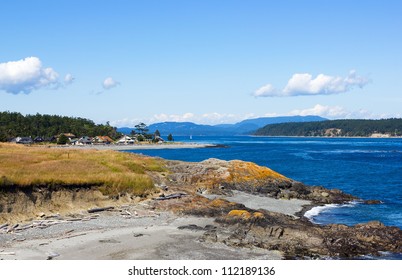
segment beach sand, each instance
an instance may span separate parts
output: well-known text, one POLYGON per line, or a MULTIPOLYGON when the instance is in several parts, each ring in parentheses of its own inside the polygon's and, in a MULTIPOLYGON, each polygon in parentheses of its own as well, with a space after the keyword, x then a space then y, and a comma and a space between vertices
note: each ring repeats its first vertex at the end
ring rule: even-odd
POLYGON ((262 209, 273 212, 276 212, 292 216, 297 218, 296 213, 300 212, 305 205, 309 205, 312 203, 310 201, 298 199, 284 200, 286 199, 276 199, 264 196, 259 196, 239 191, 232 191, 234 196, 208 195, 203 195, 210 199, 222 198, 231 202, 234 202, 242 204, 248 208, 257 210, 262 209))
MULTIPOLYGON (((44 260, 48 259, 87 260, 149 259, 172 260, 187 259, 191 260, 206 259, 282 259, 281 252, 261 249, 233 248, 220 243, 203 242, 198 239, 205 232, 201 230, 179 229, 180 226, 196 225, 203 228, 207 225, 214 226, 214 219, 189 216, 181 217, 165 211, 152 216, 126 218, 116 212, 102 212, 97 219, 58 224, 44 229, 32 228, 16 233, 0 234, 0 259, 9 260, 44 260)), ((129 211, 137 211, 133 209, 129 211)))

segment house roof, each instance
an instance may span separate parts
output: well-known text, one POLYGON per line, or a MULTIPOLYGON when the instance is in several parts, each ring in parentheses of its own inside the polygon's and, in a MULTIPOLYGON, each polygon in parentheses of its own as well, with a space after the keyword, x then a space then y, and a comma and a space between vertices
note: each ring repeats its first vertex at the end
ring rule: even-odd
POLYGON ((107 142, 113 142, 113 138, 112 140, 109 136, 96 136, 95 138, 100 141, 107 142))
POLYGON ((70 133, 60 133, 60 135, 58 136, 64 135, 69 138, 75 138, 76 136, 74 134, 70 133))

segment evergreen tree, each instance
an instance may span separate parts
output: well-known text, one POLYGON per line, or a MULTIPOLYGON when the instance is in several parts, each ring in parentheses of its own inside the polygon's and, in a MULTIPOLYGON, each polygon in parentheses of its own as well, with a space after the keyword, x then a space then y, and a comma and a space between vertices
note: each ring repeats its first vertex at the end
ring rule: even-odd
POLYGON ((148 126, 144 123, 140 122, 142 123, 140 123, 136 125, 135 124, 135 128, 138 133, 139 134, 144 135, 149 131, 148 126))
POLYGON ((62 134, 61 134, 57 142, 57 144, 61 145, 65 145, 65 144, 69 143, 69 139, 66 135, 62 134))

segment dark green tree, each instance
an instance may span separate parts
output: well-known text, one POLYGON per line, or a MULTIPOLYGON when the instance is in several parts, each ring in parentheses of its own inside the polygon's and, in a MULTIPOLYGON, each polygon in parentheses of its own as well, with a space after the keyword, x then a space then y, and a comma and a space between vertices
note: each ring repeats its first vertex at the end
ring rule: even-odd
POLYGON ((65 144, 69 143, 69 138, 65 135, 63 134, 62 133, 58 139, 57 144, 61 145, 65 145, 65 144))
POLYGON ((172 135, 173 134, 169 134, 167 138, 168 141, 174 141, 174 139, 172 135))
POLYGON ((140 122, 142 123, 140 123, 136 125, 135 126, 135 130, 136 130, 138 134, 144 135, 145 134, 149 131, 148 126, 144 123, 140 122))

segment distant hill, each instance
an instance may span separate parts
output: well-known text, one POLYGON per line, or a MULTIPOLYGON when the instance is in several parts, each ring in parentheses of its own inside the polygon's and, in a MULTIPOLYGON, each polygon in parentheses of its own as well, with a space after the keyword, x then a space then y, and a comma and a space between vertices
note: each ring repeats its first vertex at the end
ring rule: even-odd
POLYGON ((290 123, 271 124, 259 129, 255 132, 255 135, 264 136, 313 136, 346 137, 379 137, 402 136, 402 119, 397 119, 370 120, 348 119, 350 120, 330 120, 318 122, 290 123))
MULTIPOLYGON (((187 136, 191 135, 196 136, 224 136, 241 135, 252 134, 258 129, 268 124, 288 122, 324 121, 328 119, 317 116, 290 116, 286 117, 269 117, 250 119, 233 124, 207 125, 202 125, 189 122, 166 122, 151 124, 149 127, 149 132, 152 133, 157 130, 163 135, 173 134, 175 136, 187 136)), ((122 133, 128 134, 134 129, 132 128, 124 127, 117 130, 122 133)))

